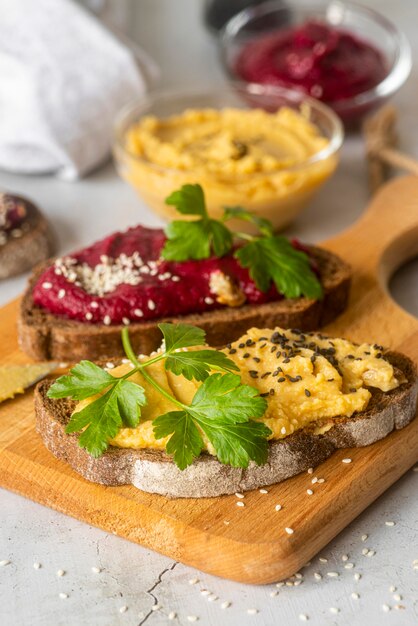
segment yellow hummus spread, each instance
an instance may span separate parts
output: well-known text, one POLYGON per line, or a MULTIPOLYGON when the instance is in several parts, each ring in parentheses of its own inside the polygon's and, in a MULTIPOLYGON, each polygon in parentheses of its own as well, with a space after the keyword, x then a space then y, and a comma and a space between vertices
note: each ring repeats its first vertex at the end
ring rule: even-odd
MULTIPOLYGON (((246 334, 223 350, 240 368, 241 382, 255 387, 267 400, 267 409, 261 420, 272 430, 271 439, 281 439, 301 429, 310 427, 318 434, 330 429, 336 417, 349 417, 366 409, 371 396, 370 387, 386 392, 392 390, 402 382, 396 378, 393 367, 384 357, 381 346, 365 344, 358 345, 344 339, 327 338, 321 335, 277 328, 273 330, 252 328, 246 334)), ((145 387, 148 404, 142 408, 141 422, 137 428, 123 428, 110 443, 115 446, 127 448, 147 448, 164 449, 168 438, 156 440, 153 434, 153 419, 164 413, 178 408, 158 392, 138 372, 129 379, 145 387)), ((161 361, 150 365, 148 371, 164 389, 185 404, 190 404, 200 382, 189 381, 164 369, 165 364, 161 361)), ((127 363, 110 370, 113 375, 120 376, 128 372, 132 365, 127 363)), ((93 398, 78 404, 78 411, 93 398)), ((213 453, 205 437, 206 450, 213 453)), ((140 357, 144 361, 150 357, 140 357)))
POLYGON ((215 217, 220 214, 223 206, 241 205, 271 220, 278 226, 285 216, 289 222, 289 211, 298 208, 335 169, 336 156, 314 159, 330 143, 321 133, 320 129, 301 113, 284 106, 273 114, 261 109, 189 109, 178 115, 162 118, 147 116, 127 129, 124 139, 125 151, 121 171, 152 207, 172 218, 175 211, 164 204, 164 199, 174 190, 187 183, 200 183, 204 190, 210 213, 215 217))

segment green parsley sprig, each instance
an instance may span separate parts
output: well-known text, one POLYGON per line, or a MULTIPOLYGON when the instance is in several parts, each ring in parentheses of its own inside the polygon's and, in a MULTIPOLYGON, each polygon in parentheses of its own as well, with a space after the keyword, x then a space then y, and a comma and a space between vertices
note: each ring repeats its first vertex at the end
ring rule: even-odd
POLYGON ((195 220, 175 220, 166 227, 167 240, 162 251, 163 258, 172 261, 198 260, 208 258, 214 253, 219 258, 231 252, 234 246, 234 238, 246 242, 235 250, 234 255, 243 267, 247 268, 252 279, 260 290, 264 292, 268 290, 273 282, 281 294, 288 298, 296 298, 302 295, 314 299, 320 299, 323 294, 321 284, 310 266, 308 255, 302 251, 294 249, 286 237, 275 235, 272 224, 266 219, 254 215, 242 207, 225 207, 221 220, 210 218, 207 212, 203 190, 199 184, 188 184, 175 191, 166 199, 166 203, 175 207, 183 215, 197 216, 195 220), (224 223, 232 218, 250 222, 258 229, 258 234, 254 236, 239 232, 233 233, 224 223))
POLYGON ((205 333, 201 329, 185 324, 159 324, 164 339, 162 351, 152 358, 144 362, 138 360, 131 345, 127 327, 122 332, 122 341, 126 355, 134 367, 122 377, 115 377, 89 361, 83 361, 70 370, 70 374, 58 378, 48 391, 48 398, 69 398, 81 400, 97 395, 99 396, 79 411, 74 412, 66 428, 67 433, 79 433, 79 445, 87 450, 93 457, 98 457, 108 448, 110 438, 114 438, 121 427, 137 427, 141 418, 141 407, 147 403, 145 388, 128 380, 134 373, 139 372, 146 381, 178 408, 155 418, 153 425, 155 438, 169 437, 166 447, 167 453, 172 455, 178 467, 184 470, 201 452, 204 446, 202 432, 215 448, 218 459, 223 463, 238 467, 247 467, 251 459, 258 464, 266 463, 268 452, 267 438, 271 431, 262 423, 252 420, 263 415, 267 405, 265 398, 261 397, 255 388, 241 384, 240 377, 232 372, 240 370, 223 352, 206 349, 182 350, 186 348, 201 346, 205 343, 205 333), (184 404, 160 385, 147 370, 150 364, 163 360, 165 368, 190 380, 194 379, 202 383, 189 405, 184 404))

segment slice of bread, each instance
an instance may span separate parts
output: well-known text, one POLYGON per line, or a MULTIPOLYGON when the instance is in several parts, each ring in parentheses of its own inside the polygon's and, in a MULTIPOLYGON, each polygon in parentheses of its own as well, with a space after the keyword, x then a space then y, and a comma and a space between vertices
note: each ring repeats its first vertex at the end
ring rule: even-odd
POLYGON ((18 196, 13 196, 24 204, 27 212, 22 228, 15 229, 21 232, 20 237, 12 237, 8 238, 5 244, 0 246, 0 279, 7 278, 27 271, 46 259, 52 254, 52 236, 48 222, 41 213, 36 206, 26 199, 18 196))
MULTIPOLYGON (((186 323, 201 327, 206 333, 206 340, 210 345, 219 346, 235 340, 251 327, 272 327, 297 328, 308 331, 320 328, 338 316, 347 307, 351 275, 350 267, 336 255, 317 247, 311 247, 310 251, 319 268, 324 295, 321 302, 304 298, 282 300, 259 305, 247 305, 237 308, 225 308, 198 314, 133 323, 129 326, 131 342, 137 353, 149 354, 160 346, 162 337, 157 323, 163 322, 186 323)), ((123 355, 120 334, 123 326, 119 325, 90 324, 66 319, 52 314, 34 305, 31 290, 44 269, 44 265, 34 273, 23 297, 18 322, 19 345, 32 358, 42 360, 76 361, 86 357, 92 360, 123 355)))
POLYGON ((400 353, 389 352, 384 355, 398 371, 400 378, 406 381, 397 388, 386 393, 370 388, 372 396, 366 411, 350 417, 333 418, 334 425, 323 435, 313 434, 316 423, 279 441, 271 441, 268 462, 260 467, 253 463, 246 469, 234 468, 220 463, 217 458, 204 453, 185 470, 179 470, 170 457, 163 452, 149 449, 137 450, 111 447, 97 460, 78 445, 77 434, 65 434, 65 428, 76 405, 72 400, 51 400, 46 395, 52 381, 46 380, 37 385, 35 393, 36 427, 46 446, 57 458, 69 463, 72 468, 90 481, 106 485, 118 485, 131 484, 144 491, 172 497, 210 497, 258 488, 277 483, 319 464, 339 448, 367 446, 387 436, 392 430, 404 428, 414 418, 417 404, 418 379, 416 368, 409 358, 400 353))

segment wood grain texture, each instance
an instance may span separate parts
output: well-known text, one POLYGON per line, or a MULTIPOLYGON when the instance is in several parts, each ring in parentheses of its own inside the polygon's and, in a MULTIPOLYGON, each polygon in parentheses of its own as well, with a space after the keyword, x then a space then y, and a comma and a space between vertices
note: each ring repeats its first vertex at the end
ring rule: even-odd
MULTIPOLYGON (((28 392, 24 396, 0 406, 0 485, 46 505, 213 574, 247 583, 270 583, 290 576, 309 560, 342 529, 418 460, 418 419, 414 420, 408 427, 369 447, 338 452, 316 469, 313 475, 325 478, 325 483, 311 486, 311 476, 305 473, 268 489, 268 495, 255 491, 247 494, 242 508, 236 506, 236 496, 197 500, 169 499, 141 492, 132 487, 105 487, 89 483, 48 452, 35 432, 32 393, 28 392), (352 459, 352 464, 341 463, 346 456, 352 459), (294 534, 286 534, 285 527, 293 528, 294 534), (312 487, 314 495, 308 496, 305 490, 312 487), (279 502, 283 510, 274 510, 279 502)), ((349 310, 325 330, 331 334, 340 335, 359 341, 375 341, 404 352, 418 362, 418 320, 403 311, 389 297, 386 284, 389 276, 402 262, 418 253, 418 178, 406 177, 390 182, 376 196, 360 221, 348 230, 324 245, 351 263, 355 272, 349 310)), ((23 363, 29 360, 17 348, 15 326, 18 302, 14 302, 0 310, 0 363, 23 363)))

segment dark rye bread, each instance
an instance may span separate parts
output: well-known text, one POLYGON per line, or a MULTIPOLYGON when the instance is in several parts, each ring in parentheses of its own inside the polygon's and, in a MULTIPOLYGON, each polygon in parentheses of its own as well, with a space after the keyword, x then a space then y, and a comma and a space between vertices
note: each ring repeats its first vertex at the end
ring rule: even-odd
POLYGON ((76 404, 71 400, 50 400, 46 394, 52 382, 47 380, 39 383, 35 391, 36 428, 46 446, 57 458, 66 462, 75 470, 88 480, 105 485, 118 485, 131 484, 144 491, 172 497, 211 497, 254 489, 280 482, 322 462, 338 448, 367 446, 385 437, 393 430, 405 427, 415 417, 418 385, 417 372, 411 360, 400 353, 389 352, 384 355, 397 370, 401 371, 406 381, 396 389, 386 393, 376 390, 372 390, 372 397, 366 410, 350 418, 344 417, 334 419, 332 428, 322 435, 315 435, 312 427, 297 432, 279 441, 270 442, 269 461, 261 467, 251 463, 248 469, 241 469, 221 464, 216 458, 205 453, 184 471, 179 470, 170 457, 163 452, 149 449, 134 450, 112 447, 96 460, 78 445, 76 434, 65 434, 65 427, 76 404))
POLYGON ((12 196, 23 202, 27 211, 27 215, 21 228, 17 226, 16 230, 21 230, 21 236, 16 238, 10 236, 4 245, 0 245, 0 279, 7 278, 27 271, 46 259, 52 254, 52 236, 48 222, 41 213, 36 206, 26 199, 18 196, 12 196))
MULTIPOLYGON (((129 326, 131 341, 137 353, 149 354, 160 346, 162 337, 157 325, 161 322, 183 322, 198 326, 206 332, 207 343, 214 346, 223 345, 240 337, 251 327, 269 327, 298 328, 304 331, 316 330, 331 321, 347 307, 351 275, 350 267, 337 256, 321 248, 311 247, 310 251, 318 265, 325 296, 320 302, 305 298, 289 299, 258 305, 247 305, 237 308, 223 308, 202 313, 134 323, 129 326)), ((18 322, 18 335, 21 348, 34 359, 43 360, 77 361, 84 358, 94 360, 123 355, 120 335, 123 325, 89 324, 58 317, 34 305, 31 290, 44 269, 44 264, 33 274, 22 300, 18 322)))

